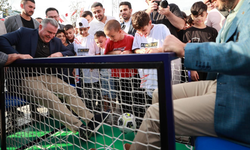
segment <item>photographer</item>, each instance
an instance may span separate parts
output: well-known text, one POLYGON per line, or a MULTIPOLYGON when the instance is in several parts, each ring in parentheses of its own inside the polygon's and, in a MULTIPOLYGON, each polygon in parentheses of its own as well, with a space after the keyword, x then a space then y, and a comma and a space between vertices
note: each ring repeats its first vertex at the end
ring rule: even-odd
MULTIPOLYGON (((174 35, 175 37, 179 37, 177 35, 177 30, 181 30, 185 26, 185 22, 183 18, 182 14, 179 8, 176 4, 170 4, 165 8, 161 7, 160 4, 161 1, 159 0, 146 0, 146 1, 149 6, 147 10, 146 11, 149 15, 151 18, 152 23, 157 24, 162 24, 166 25, 169 29, 172 35, 174 35)), ((166 1, 164 0, 161 2, 166 1)))

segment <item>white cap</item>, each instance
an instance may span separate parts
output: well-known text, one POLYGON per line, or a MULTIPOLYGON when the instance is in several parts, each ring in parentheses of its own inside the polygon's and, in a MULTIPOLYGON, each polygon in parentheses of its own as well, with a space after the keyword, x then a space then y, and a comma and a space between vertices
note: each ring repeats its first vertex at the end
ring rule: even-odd
POLYGON ((79 18, 78 20, 77 18, 76 27, 77 28, 85 28, 89 27, 89 25, 87 19, 83 18, 79 18))

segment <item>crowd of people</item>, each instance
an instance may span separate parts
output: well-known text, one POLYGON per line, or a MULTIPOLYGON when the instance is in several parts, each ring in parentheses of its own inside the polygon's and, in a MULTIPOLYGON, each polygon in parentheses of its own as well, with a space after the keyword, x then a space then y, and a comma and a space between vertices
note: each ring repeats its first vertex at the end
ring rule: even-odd
MULTIPOLYGON (((46 18, 32 18, 35 8, 35 0, 21 0, 22 11, 20 15, 10 16, 5 19, 4 24, 0 22, 0 48, 1 66, 6 65, 18 59, 49 57, 80 56, 84 57, 98 55, 107 55, 142 54, 170 52, 175 52, 179 58, 173 62, 178 66, 181 60, 190 72, 192 82, 173 85, 173 100, 175 133, 179 136, 210 136, 227 138, 247 146, 250 146, 250 120, 248 116, 250 104, 249 77, 250 71, 248 66, 250 62, 248 49, 249 45, 248 38, 250 36, 248 26, 249 0, 207 0, 195 2, 190 9, 191 14, 187 16, 176 4, 170 4, 165 8, 159 6, 158 0, 145 0, 149 7, 142 11, 134 12, 130 3, 126 1, 119 3, 120 14, 121 20, 117 20, 112 16, 105 15, 105 9, 100 2, 95 2, 91 7, 91 11, 84 11, 81 17, 72 24, 63 25, 59 23, 59 11, 55 8, 49 8, 45 10, 46 18)), ((53 75, 41 73, 37 75, 24 77, 23 87, 22 91, 29 95, 34 94, 39 98, 37 102, 47 107, 51 115, 65 124, 67 128, 74 132, 79 131, 82 140, 87 140, 96 132, 111 112, 110 107, 102 108, 103 100, 112 103, 117 97, 123 111, 133 113, 133 110, 138 110, 136 116, 146 119, 138 123, 139 129, 132 144, 125 144, 125 149, 152 149, 156 146, 160 147, 160 136, 153 133, 160 133, 160 126, 159 122, 147 118, 159 120, 159 107, 157 77, 156 69, 73 69, 64 73, 73 78, 71 80, 57 77, 53 75), (60 99, 60 93, 66 93, 63 97, 70 105, 72 110, 82 119, 75 117, 70 110, 66 109, 60 99), (147 105, 149 107, 134 107, 132 103, 137 103, 143 106, 147 105), (94 113, 88 110, 99 109, 103 113, 94 113), (67 83, 72 83, 81 88, 77 90, 67 83), (53 80, 57 80, 58 84, 49 87, 53 80), (99 99, 99 105, 95 106, 95 99, 99 99), (46 89, 49 94, 43 93, 42 89, 46 89), (88 90, 101 88, 106 90, 88 90), (131 91, 142 91, 139 94, 131 91), (98 81, 100 75, 102 80, 98 81)))

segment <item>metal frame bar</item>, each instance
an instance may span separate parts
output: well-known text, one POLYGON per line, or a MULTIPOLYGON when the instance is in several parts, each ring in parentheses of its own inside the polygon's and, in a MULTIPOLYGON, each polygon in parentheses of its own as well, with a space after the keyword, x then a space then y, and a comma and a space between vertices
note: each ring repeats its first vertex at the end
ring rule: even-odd
MULTIPOLYGON (((24 60, 18 60, 10 66, 13 67, 40 67, 71 68, 69 67, 76 68, 153 68, 157 69, 158 76, 159 98, 160 121, 161 135, 161 149, 171 150, 175 150, 175 140, 173 111, 172 96, 171 73, 171 60, 176 58, 174 53, 164 53, 160 54, 148 54, 140 55, 136 54, 126 55, 113 55, 97 56, 85 57, 49 58, 30 59, 24 60)), ((2 82, 1 84, 1 98, 4 102, 4 92, 2 88, 2 82)), ((2 139, 2 148, 5 146, 6 149, 6 139, 2 139)), ((3 69, 1 69, 1 81, 4 81, 3 74, 3 69)), ((1 105, 1 110, 5 110, 5 105, 1 105)), ((3 132, 2 137, 6 136, 5 131, 3 132)), ((5 119, 2 124, 5 125, 5 119)), ((1 114, 4 116, 5 112, 1 114)))
POLYGON ((1 148, 2 150, 6 150, 7 143, 6 142, 6 131, 5 127, 6 129, 5 116, 5 101, 4 86, 5 79, 4 78, 4 68, 0 68, 0 84, 1 100, 0 110, 1 112, 1 148))

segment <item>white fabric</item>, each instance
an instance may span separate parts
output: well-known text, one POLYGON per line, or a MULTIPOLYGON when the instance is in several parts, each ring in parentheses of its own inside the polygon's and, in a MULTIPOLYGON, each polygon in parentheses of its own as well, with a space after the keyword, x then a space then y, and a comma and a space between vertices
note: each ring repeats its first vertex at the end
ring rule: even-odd
POLYGON ((128 33, 130 27, 131 21, 131 17, 130 20, 128 22, 124 22, 125 27, 124 32, 128 33))
POLYGON ((226 20, 226 18, 215 8, 213 9, 212 10, 208 12, 207 18, 205 22, 205 23, 207 26, 215 28, 217 31, 218 33, 224 24, 226 20))
MULTIPOLYGON (((94 36, 93 35, 89 35, 86 37, 84 37, 80 35, 76 37, 73 44, 74 44, 74 49, 78 57, 79 56, 92 56, 100 53, 99 46, 98 48, 94 40, 94 36)), ((98 82, 99 80, 99 73, 98 69, 82 69, 84 79, 84 83, 91 83, 98 82)), ((79 69, 76 69, 76 82, 79 83, 79 69)))
MULTIPOLYGON (((146 37, 137 33, 135 35, 132 50, 136 49, 153 48, 159 48, 163 46, 163 43, 166 36, 171 34, 169 30, 165 25, 161 24, 153 24, 153 28, 151 29, 150 34, 146 37)), ((138 69, 139 74, 141 79, 141 88, 143 88, 147 90, 149 96, 152 96, 152 90, 158 88, 157 79, 157 70, 155 69, 138 69)), ((177 64, 179 65, 177 66, 181 66, 181 63, 180 59, 178 59, 171 62, 177 64)), ((173 74, 175 69, 173 67, 172 70, 172 74, 173 74)))
POLYGON ((115 20, 115 18, 111 16, 107 16, 107 19, 104 24, 103 22, 97 20, 97 19, 94 18, 89 24, 90 28, 88 32, 89 32, 89 34, 93 35, 98 31, 104 31, 104 27, 106 23, 110 20, 115 20))

